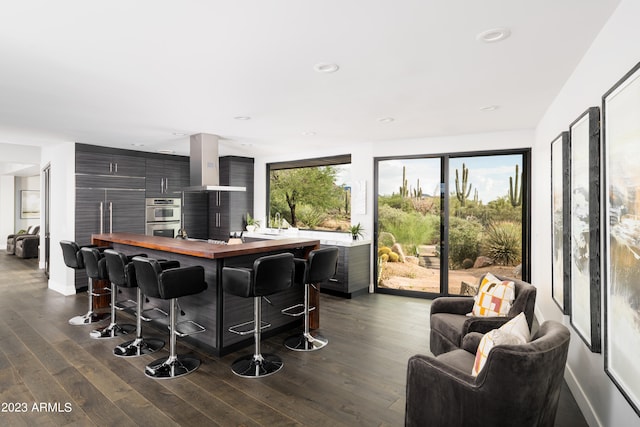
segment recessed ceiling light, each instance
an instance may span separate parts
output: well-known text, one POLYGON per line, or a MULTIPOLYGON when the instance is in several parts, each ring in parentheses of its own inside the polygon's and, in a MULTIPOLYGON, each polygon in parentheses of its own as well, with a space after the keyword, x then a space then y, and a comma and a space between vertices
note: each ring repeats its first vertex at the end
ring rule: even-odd
POLYGON ((489 105, 480 108, 480 111, 488 112, 497 110, 500 107, 496 105, 489 105))
POLYGON ((140 143, 133 143, 130 145, 137 147, 141 147, 145 145, 141 143, 140 143))
POLYGON ((484 31, 478 34, 476 37, 477 40, 487 43, 491 43, 501 41, 509 37, 511 32, 508 28, 495 28, 484 31))
POLYGON ((237 120, 244 121, 251 120, 251 117, 249 116, 235 116, 234 119, 237 120))
POLYGON ((158 152, 164 154, 174 154, 175 152, 174 150, 166 149, 159 149, 158 152))
POLYGON ((307 136, 315 136, 316 134, 316 132, 310 131, 309 131, 302 132, 302 135, 307 136))
POLYGON ((186 136, 188 135, 186 133, 178 132, 173 132, 172 134, 175 136, 181 136, 179 137, 186 136))
POLYGON ((339 66, 337 64, 333 63, 319 63, 314 66, 314 70, 320 73, 333 73, 339 70, 339 66))
POLYGON ((389 123, 394 121, 395 119, 392 117, 381 117, 383 118, 378 118, 377 121, 381 123, 389 123))

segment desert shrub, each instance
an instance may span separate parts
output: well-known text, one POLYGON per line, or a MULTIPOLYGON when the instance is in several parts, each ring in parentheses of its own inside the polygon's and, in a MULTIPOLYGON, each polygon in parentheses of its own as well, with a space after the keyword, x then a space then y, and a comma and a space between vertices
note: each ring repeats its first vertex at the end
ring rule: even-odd
POLYGON ((299 222, 303 223, 307 228, 313 229, 323 222, 325 218, 325 214, 321 211, 317 209, 310 205, 302 205, 297 208, 296 213, 299 222))
POLYGON ((483 241, 483 249, 487 256, 491 257, 497 262, 504 265, 513 265, 519 261, 521 256, 521 228, 518 223, 510 222, 498 222, 488 225, 483 241))
POLYGON ((465 259, 476 259, 479 254, 480 248, 480 237, 482 230, 480 223, 476 221, 463 219, 455 217, 450 217, 449 224, 449 260, 452 267, 460 267, 465 259))
POLYGON ((379 206, 378 215, 380 231, 390 233, 395 237, 396 241, 402 245, 405 253, 415 253, 416 249, 419 245, 436 243, 439 239, 439 226, 440 224, 438 215, 422 215, 416 212, 405 212, 399 209, 386 205, 379 206))

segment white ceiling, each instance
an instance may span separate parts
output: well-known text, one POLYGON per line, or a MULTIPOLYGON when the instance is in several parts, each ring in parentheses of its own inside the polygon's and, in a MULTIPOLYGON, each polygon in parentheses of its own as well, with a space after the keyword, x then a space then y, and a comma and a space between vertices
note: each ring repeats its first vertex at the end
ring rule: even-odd
POLYGON ((2 0, 0 11, 0 143, 39 145, 67 141, 151 151, 170 149, 179 154, 188 154, 188 137, 175 134, 216 133, 224 139, 220 150, 251 154, 396 139, 534 128, 620 0, 180 0, 92 1, 82 0, 2 0), (511 36, 498 44, 476 41, 476 34, 495 27, 509 27, 511 36), (341 70, 332 74, 317 74, 313 66, 321 62, 337 63, 341 70), (496 111, 480 111, 488 105, 500 106, 496 111), (382 117, 394 117, 393 123, 378 122, 382 117), (235 120, 236 116, 250 116, 252 120, 235 120))

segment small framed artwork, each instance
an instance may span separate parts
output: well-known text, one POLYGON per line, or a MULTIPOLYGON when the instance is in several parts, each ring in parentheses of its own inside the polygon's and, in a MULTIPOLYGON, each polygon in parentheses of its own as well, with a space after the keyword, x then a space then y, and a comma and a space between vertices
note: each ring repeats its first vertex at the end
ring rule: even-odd
POLYGON ((22 190, 21 193, 20 218, 25 219, 35 219, 40 218, 40 192, 36 190, 22 190))
POLYGON ((640 302, 640 207, 640 121, 640 64, 638 64, 603 96, 603 132, 604 202, 605 227, 604 240, 605 253, 604 262, 605 275, 604 310, 605 371, 627 399, 640 416, 640 367, 636 356, 640 350, 640 313, 638 309, 640 302))
POLYGON ((564 314, 570 314, 570 256, 570 212, 569 208, 570 194, 570 159, 569 132, 563 132, 551 142, 551 203, 552 225, 552 298, 564 314))
POLYGON ((569 134, 570 138, 570 254, 569 271, 571 287, 570 292, 570 306, 571 324, 592 352, 601 352, 600 325, 601 314, 600 269, 600 215, 600 108, 591 107, 577 118, 570 126, 569 134))

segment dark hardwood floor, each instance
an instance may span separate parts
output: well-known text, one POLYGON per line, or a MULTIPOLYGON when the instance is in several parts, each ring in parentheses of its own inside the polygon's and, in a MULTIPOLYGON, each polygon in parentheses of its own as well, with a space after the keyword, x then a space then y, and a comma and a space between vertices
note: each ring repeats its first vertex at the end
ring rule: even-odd
MULTIPOLYGON (((319 351, 306 353, 289 351, 281 344, 290 331, 264 340, 262 351, 280 354, 285 365, 281 371, 267 378, 254 380, 237 377, 230 371, 230 362, 253 349, 249 348, 220 358, 190 347, 178 339, 178 353, 194 353, 203 361, 200 369, 188 376, 171 380, 152 380, 143 375, 144 366, 156 358, 167 355, 168 347, 156 354, 130 359, 118 358, 112 355, 112 348, 124 339, 95 340, 88 337, 93 326, 70 326, 67 319, 87 311, 86 293, 67 297, 47 289, 43 271, 37 269, 37 260, 22 260, 0 250, 0 426, 102 426, 169 425, 198 426, 275 426, 298 425, 321 426, 402 426, 404 418, 406 361, 412 354, 428 352, 428 323, 429 301, 377 294, 363 296, 349 300, 322 294, 321 299, 321 331, 329 340, 329 345, 319 351)), ((587 425, 565 385, 556 426, 587 425)), ((160 331, 146 328, 146 336, 168 337, 160 331)), ((135 323, 133 316, 119 313, 120 322, 135 323)))

